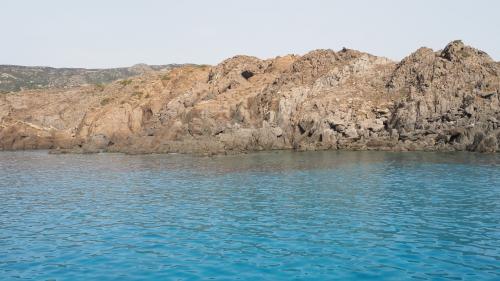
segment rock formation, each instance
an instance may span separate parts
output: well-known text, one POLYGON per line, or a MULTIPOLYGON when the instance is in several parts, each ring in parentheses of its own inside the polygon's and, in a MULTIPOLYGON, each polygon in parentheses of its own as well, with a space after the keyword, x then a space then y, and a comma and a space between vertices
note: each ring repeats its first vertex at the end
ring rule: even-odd
POLYGON ((121 80, 101 87, 90 86, 68 89, 33 90, 0 95, 0 149, 57 149, 61 151, 86 152, 102 151, 135 153, 168 152, 207 154, 279 149, 312 150, 333 149, 380 150, 420 150, 496 152, 500 150, 500 64, 492 60, 486 53, 464 45, 460 40, 449 43, 442 51, 421 48, 397 64, 387 59, 348 49, 335 52, 331 50, 315 50, 303 56, 291 55, 265 60, 247 56, 237 56, 224 61, 216 66, 184 66, 164 72, 152 72, 126 80, 121 80))

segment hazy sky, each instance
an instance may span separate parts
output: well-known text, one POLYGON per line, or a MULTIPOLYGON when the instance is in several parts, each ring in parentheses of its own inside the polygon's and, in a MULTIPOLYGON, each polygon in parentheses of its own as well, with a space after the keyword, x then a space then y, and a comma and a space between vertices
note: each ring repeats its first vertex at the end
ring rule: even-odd
POLYGON ((184 63, 188 62, 214 64, 226 58, 239 54, 253 55, 262 58, 267 58, 290 53, 303 54, 313 49, 328 48, 336 50, 346 47, 399 60, 422 45, 441 50, 450 40, 463 39, 465 43, 485 51, 496 60, 500 60, 500 1, 490 0, 475 1, 443 0, 426 1, 380 0, 375 1, 269 0, 213 0, 209 1, 181 0, 172 1, 136 0, 0 0, 0 64, 45 65, 60 67, 108 67, 129 66, 141 62, 151 64, 184 63))

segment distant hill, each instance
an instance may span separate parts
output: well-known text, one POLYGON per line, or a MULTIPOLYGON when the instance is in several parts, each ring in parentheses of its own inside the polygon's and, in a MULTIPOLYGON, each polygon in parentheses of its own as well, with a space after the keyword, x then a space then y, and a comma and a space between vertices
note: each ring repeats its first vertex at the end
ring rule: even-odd
POLYGON ((158 65, 137 64, 131 67, 102 69, 66 68, 38 67, 10 65, 0 65, 0 93, 4 93, 23 90, 32 89, 59 88, 66 88, 90 84, 105 84, 120 79, 143 74, 148 72, 166 70, 181 66, 180 64, 158 65))

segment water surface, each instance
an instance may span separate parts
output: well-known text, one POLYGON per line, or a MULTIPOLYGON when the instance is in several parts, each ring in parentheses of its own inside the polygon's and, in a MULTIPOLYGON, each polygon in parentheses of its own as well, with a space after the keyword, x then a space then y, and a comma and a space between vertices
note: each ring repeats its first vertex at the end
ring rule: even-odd
POLYGON ((45 152, 1 152, 0 157, 0 280, 340 280, 500 280, 500 156, 496 154, 448 153, 335 152, 275 152, 205 158, 177 155, 152 155, 130 156, 119 154, 77 155, 50 155, 45 152))

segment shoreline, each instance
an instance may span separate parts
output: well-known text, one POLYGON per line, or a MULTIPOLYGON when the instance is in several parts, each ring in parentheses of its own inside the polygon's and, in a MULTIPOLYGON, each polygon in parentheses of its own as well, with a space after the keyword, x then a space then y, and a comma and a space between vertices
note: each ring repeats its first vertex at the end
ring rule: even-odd
POLYGON ((7 150, 0 150, 0 153, 9 152, 45 152, 51 155, 83 155, 106 154, 117 154, 134 156, 137 155, 182 155, 198 157, 230 156, 248 155, 262 153, 282 153, 280 152, 289 153, 287 152, 293 153, 322 152, 379 152, 402 153, 459 153, 479 155, 495 155, 499 152, 483 152, 464 150, 442 149, 415 149, 417 150, 402 149, 398 150, 369 148, 367 149, 327 149, 307 150, 285 149, 258 150, 238 151, 229 151, 213 153, 180 152, 161 152, 155 151, 143 152, 135 152, 115 150, 108 151, 106 150, 93 151, 80 149, 29 149, 7 150))

